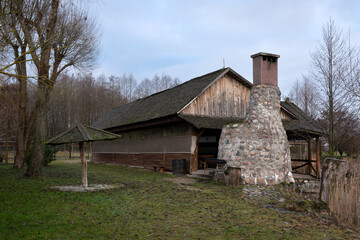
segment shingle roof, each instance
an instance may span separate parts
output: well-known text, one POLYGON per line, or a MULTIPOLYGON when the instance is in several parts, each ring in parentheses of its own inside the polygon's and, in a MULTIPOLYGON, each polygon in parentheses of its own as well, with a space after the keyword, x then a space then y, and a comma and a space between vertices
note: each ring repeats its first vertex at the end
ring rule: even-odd
MULTIPOLYGON (((107 113, 104 117, 94 124, 95 127, 101 129, 107 129, 139 123, 159 118, 175 115, 184 107, 200 94, 206 90, 213 82, 227 74, 251 89, 252 84, 240 75, 230 68, 224 68, 190 80, 173 88, 160 92, 116 108, 107 113)), ((323 132, 315 125, 313 120, 293 103, 286 101, 280 105, 298 120, 283 120, 285 130, 290 131, 301 131, 310 132, 316 134, 323 135, 323 132)), ((243 121, 239 118, 226 118, 182 115, 181 118, 199 128, 221 129, 225 125, 229 123, 243 121)))
POLYGON ((226 74, 230 75, 247 86, 251 87, 252 84, 245 79, 230 68, 224 68, 190 80, 173 88, 160 92, 116 108, 107 113, 104 117, 94 124, 95 127, 102 129, 110 129, 115 127, 127 125, 146 121, 177 114, 181 109, 202 92, 212 83, 226 74))
POLYGON ((218 117, 206 116, 186 115, 180 115, 181 118, 198 128, 203 129, 203 128, 212 129, 222 129, 223 126, 232 123, 238 123, 243 122, 244 118, 226 117, 218 117))
POLYGON ((46 140, 46 144, 53 145, 63 144, 67 143, 90 142, 95 141, 112 140, 117 138, 121 136, 103 130, 88 126, 80 124, 77 125, 53 137, 47 141, 46 140))
POLYGON ((298 119, 296 120, 283 120, 283 124, 285 129, 288 131, 302 131, 312 133, 318 135, 324 135, 325 133, 317 126, 316 125, 315 121, 303 111, 295 104, 294 103, 287 100, 288 101, 285 101, 281 102, 281 107, 287 110, 288 111, 298 119))
MULTIPOLYGON (((223 126, 232 123, 240 123, 244 121, 244 118, 226 117, 199 116, 193 115, 180 115, 180 117, 191 124, 200 129, 222 129, 223 126)), ((282 120, 285 131, 298 131, 311 133, 317 135, 324 135, 316 126, 312 126, 312 123, 309 123, 303 120, 282 120)))

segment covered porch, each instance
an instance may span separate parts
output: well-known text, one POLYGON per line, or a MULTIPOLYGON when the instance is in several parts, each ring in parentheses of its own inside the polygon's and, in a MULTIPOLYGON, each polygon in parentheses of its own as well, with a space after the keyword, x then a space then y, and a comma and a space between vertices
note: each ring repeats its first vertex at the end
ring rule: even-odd
MULTIPOLYGON (((308 176, 314 178, 321 178, 321 141, 320 139, 323 134, 319 129, 310 124, 306 124, 304 121, 294 120, 283 120, 283 124, 289 141, 292 163, 292 169, 296 177, 305 179, 308 176)), ((182 118, 196 127, 196 147, 191 164, 191 173, 195 173, 199 171, 203 174, 205 169, 211 168, 214 170, 217 165, 209 165, 205 163, 205 159, 212 158, 217 158, 218 148, 222 127, 227 124, 232 123, 239 123, 243 121, 243 119, 237 118, 221 118, 202 116, 182 116, 182 118)))
POLYGON ((320 139, 323 134, 320 132, 315 132, 308 129, 297 128, 300 124, 296 121, 291 123, 284 121, 284 126, 286 130, 290 146, 291 159, 292 163, 292 169, 293 173, 304 175, 310 175, 316 178, 321 178, 321 141, 320 139))

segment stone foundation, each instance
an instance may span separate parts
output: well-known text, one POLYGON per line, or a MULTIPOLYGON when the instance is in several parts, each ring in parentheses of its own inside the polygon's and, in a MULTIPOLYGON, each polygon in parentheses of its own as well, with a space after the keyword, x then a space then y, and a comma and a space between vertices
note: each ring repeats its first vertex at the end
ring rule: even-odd
POLYGON ((273 185, 285 182, 295 182, 291 173, 291 166, 290 149, 285 130, 284 130, 280 116, 280 91, 277 86, 263 85, 257 85, 252 87, 250 97, 249 107, 247 111, 246 119, 241 123, 227 125, 223 128, 219 144, 218 158, 227 160, 227 167, 241 169, 239 172, 244 183, 248 184, 273 185))

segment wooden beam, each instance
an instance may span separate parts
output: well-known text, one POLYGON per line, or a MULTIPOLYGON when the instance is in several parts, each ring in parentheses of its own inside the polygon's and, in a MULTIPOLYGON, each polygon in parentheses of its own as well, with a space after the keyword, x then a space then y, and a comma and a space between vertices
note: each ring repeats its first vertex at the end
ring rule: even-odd
MULTIPOLYGON (((292 162, 307 162, 308 164, 309 160, 304 159, 306 160, 302 159, 291 159, 292 162)), ((316 160, 312 160, 309 162, 316 162, 316 160)))
POLYGON ((320 178, 321 174, 320 176, 320 167, 321 169, 320 164, 320 141, 319 137, 316 137, 316 172, 317 178, 320 178))
POLYGON ((80 142, 79 144, 80 156, 82 164, 82 181, 83 187, 88 187, 87 170, 87 162, 85 158, 84 146, 84 142, 80 142))
POLYGON ((310 175, 312 173, 312 169, 311 167, 312 163, 311 162, 312 158, 311 145, 311 139, 308 139, 308 165, 309 163, 308 170, 310 175))
POLYGON ((196 144, 194 152, 194 157, 190 160, 192 160, 190 164, 190 173, 194 172, 198 170, 198 166, 199 162, 198 164, 199 159, 198 155, 199 145, 200 136, 204 133, 205 130, 204 129, 200 131, 196 136, 196 144))

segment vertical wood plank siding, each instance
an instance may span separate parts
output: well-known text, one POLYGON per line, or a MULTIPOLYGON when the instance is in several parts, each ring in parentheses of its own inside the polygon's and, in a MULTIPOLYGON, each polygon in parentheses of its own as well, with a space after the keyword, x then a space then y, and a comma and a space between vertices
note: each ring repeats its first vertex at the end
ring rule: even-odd
POLYGON ((205 115, 206 116, 229 117, 245 117, 250 95, 250 89, 239 82, 228 76, 224 76, 207 89, 206 91, 201 94, 190 104, 186 108, 181 111, 182 114, 205 115))
POLYGON ((290 114, 285 111, 286 110, 281 109, 280 112, 280 116, 282 120, 292 120, 293 119, 290 114))

